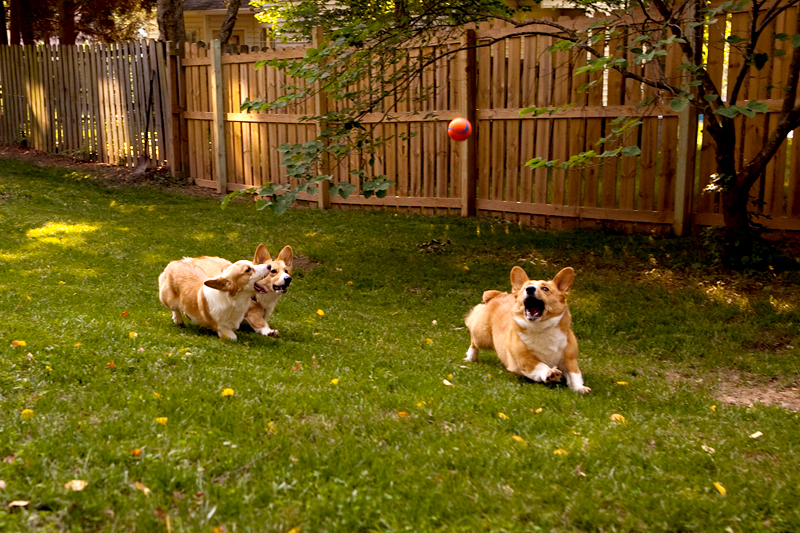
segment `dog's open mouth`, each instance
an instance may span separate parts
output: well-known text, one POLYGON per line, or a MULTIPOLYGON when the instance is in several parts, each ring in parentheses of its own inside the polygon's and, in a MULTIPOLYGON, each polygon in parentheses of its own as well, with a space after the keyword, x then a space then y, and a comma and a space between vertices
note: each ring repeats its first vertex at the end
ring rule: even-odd
POLYGON ((288 289, 288 284, 284 285, 278 286, 277 285, 273 287, 273 290, 277 293, 286 293, 288 289))
POLYGON ((258 292, 264 293, 268 293, 269 292, 268 288, 256 282, 254 285, 254 289, 258 292))
POLYGON ((532 296, 524 299, 524 311, 525 319, 531 321, 539 319, 543 315, 545 308, 545 303, 537 298, 532 296))

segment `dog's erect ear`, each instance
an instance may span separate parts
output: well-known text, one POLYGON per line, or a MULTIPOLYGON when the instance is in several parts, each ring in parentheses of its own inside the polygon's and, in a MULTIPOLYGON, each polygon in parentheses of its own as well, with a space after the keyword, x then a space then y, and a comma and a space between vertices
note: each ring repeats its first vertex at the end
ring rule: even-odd
POLYGON ((269 253, 267 249, 263 243, 260 243, 257 248, 254 255, 253 263, 257 265, 267 263, 271 258, 269 253))
POLYGON ((566 267, 557 274, 553 280, 559 291, 566 293, 568 293, 574 281, 574 269, 571 267, 566 267))
POLYGON ((277 259, 284 262, 286 265, 287 269, 291 270, 292 266, 293 258, 293 251, 291 247, 287 245, 281 251, 277 259))
POLYGON ((512 288, 515 292, 516 291, 523 287, 529 280, 528 276, 522 268, 518 266, 512 268, 510 275, 512 288))
POLYGON ((204 281, 204 285, 217 290, 224 292, 229 292, 234 296, 238 291, 238 287, 234 283, 229 280, 225 278, 215 278, 204 281))
POLYGON ((500 292, 502 291, 494 290, 488 290, 483 293, 482 300, 483 303, 486 303, 492 299, 504 293, 500 292))

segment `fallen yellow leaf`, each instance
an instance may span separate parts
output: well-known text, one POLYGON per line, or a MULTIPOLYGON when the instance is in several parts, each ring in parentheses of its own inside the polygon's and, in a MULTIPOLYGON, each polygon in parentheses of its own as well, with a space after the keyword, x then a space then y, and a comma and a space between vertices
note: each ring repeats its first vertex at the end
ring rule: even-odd
POLYGON ((512 438, 513 439, 518 442, 524 445, 527 445, 527 443, 523 438, 518 435, 513 435, 512 438))
POLYGON ((408 412, 404 411, 401 411, 397 413, 398 417, 403 418, 409 417, 408 416, 408 412))
POLYGON ((443 382, 444 385, 449 386, 454 386, 451 382, 446 379, 444 379, 443 382))
POLYGON ((9 509, 13 508, 17 508, 26 507, 29 505, 29 501, 21 500, 14 500, 9 503, 8 506, 9 509))
POLYGON ((131 453, 134 457, 140 457, 142 453, 142 450, 139 448, 132 450, 131 453))
POLYGON ((541 407, 539 408, 537 408, 534 412, 538 414, 539 413, 543 412, 543 408, 541 407))
POLYGON ((616 383, 619 385, 628 385, 628 382, 626 381, 617 381, 616 383))
POLYGON ((298 526, 289 530, 288 533, 300 533, 302 529, 300 526, 298 526))
POLYGON ((26 341, 22 340, 12 340, 11 345, 13 347, 24 347, 27 345, 26 341))
POLYGON ((753 433, 748 436, 752 439, 756 439, 762 436, 764 434, 760 431, 757 431, 753 433))
POLYGON ((568 452, 565 450, 560 448, 555 450, 553 452, 555 455, 564 456, 568 455, 568 452))
POLYGON ((509 417, 505 414, 501 412, 498 413, 499 418, 506 420, 509 420, 509 417))
POLYGON ((714 482, 713 484, 714 486, 723 497, 727 494, 727 491, 724 486, 723 486, 718 482, 714 482))
POLYGON ((626 422, 626 420, 624 416, 616 413, 611 415, 610 419, 611 421, 623 424, 627 423, 626 422))
POLYGON ((81 347, 82 345, 82 343, 81 342, 77 342, 74 346, 75 347, 81 347))
POLYGON ((225 397, 233 396, 235 393, 235 391, 231 388, 225 388, 221 393, 222 396, 225 397))
POLYGON ((129 337, 132 339, 137 337, 138 335, 138 333, 134 331, 132 331, 129 333, 129 337))
POLYGON ((64 484, 64 489, 69 489, 76 492, 81 491, 89 484, 83 480, 78 480, 74 479, 64 484))
POLYGON ((468 266, 465 265, 464 268, 465 271, 469 271, 470 270, 468 266))
POLYGON ((347 284, 349 286, 351 286, 355 283, 352 281, 348 281, 347 284))
POLYGON ((134 487, 139 490, 145 494, 148 498, 151 492, 150 489, 140 482, 134 482, 134 487))

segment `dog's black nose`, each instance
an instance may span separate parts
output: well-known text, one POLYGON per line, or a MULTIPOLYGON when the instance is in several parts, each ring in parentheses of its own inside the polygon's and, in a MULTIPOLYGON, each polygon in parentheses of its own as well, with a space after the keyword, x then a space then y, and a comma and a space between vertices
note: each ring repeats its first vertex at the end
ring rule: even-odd
POLYGON ((284 280, 284 284, 288 286, 291 283, 292 279, 290 276, 287 276, 284 280))
POLYGON ((529 295, 534 295, 536 291, 536 287, 534 286, 528 286, 526 289, 526 293, 529 295))

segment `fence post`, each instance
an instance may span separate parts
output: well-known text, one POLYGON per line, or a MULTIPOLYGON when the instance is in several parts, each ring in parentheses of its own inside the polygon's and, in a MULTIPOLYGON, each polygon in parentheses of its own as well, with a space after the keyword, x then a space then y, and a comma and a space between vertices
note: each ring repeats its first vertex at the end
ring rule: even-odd
POLYGON ((168 108, 165 114, 169 122, 169 135, 167 143, 166 155, 171 173, 175 178, 183 179, 187 176, 188 148, 188 137, 186 129, 186 120, 184 114, 186 101, 185 88, 185 71, 181 62, 184 55, 184 43, 167 42, 166 46, 167 74, 168 108))
MULTIPOLYGON (((676 170, 673 231, 676 236, 683 236, 691 231, 693 207, 693 194, 695 178, 695 164, 697 148, 698 118, 697 108, 692 105, 687 105, 685 109, 680 112, 678 131, 679 137, 678 156, 676 170)), ((690 24, 685 27, 685 38, 692 43, 696 43, 695 30, 690 24)), ((690 21, 694 19, 696 6, 692 3, 686 16, 690 21)), ((688 71, 684 71, 682 75, 682 83, 690 82, 688 71)))
POLYGON ((217 192, 227 193, 227 176, 225 134, 224 130, 225 118, 225 112, 223 98, 223 84, 220 41, 216 38, 212 43, 212 75, 210 76, 211 88, 213 122, 212 129, 212 140, 214 163, 218 181, 217 192))
MULTIPOLYGON (((327 97, 323 90, 321 82, 316 82, 314 102, 316 115, 323 116, 327 114, 327 97)), ((329 191, 330 181, 324 180, 318 184, 319 189, 318 196, 318 207, 321 209, 330 209, 331 204, 329 191)), ((312 30, 312 47, 318 48, 322 45, 324 38, 323 28, 319 26, 315 26, 312 30)), ((323 152, 320 161, 318 169, 318 175, 329 175, 330 171, 330 164, 329 157, 327 152, 323 152)), ((318 140, 327 127, 327 120, 317 120, 315 131, 318 140)), ((323 140, 326 149, 327 148, 328 140, 323 140)))
POLYGON ((461 215, 467 217, 476 215, 477 152, 476 109, 477 76, 476 45, 476 33, 474 29, 467 29, 461 40, 461 67, 460 72, 462 76, 461 85, 461 100, 458 104, 465 117, 472 126, 473 132, 466 140, 460 143, 461 166, 460 170, 461 190, 461 215))

